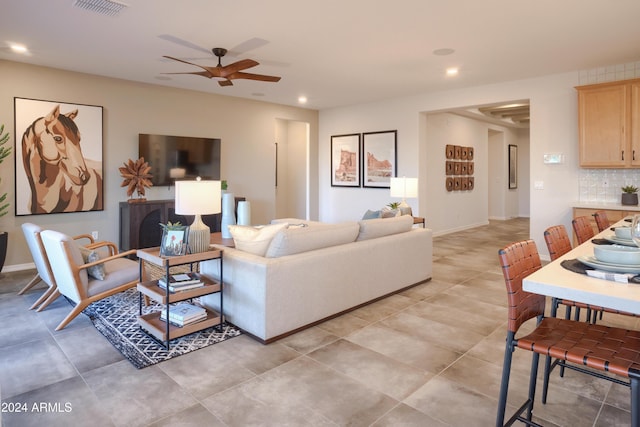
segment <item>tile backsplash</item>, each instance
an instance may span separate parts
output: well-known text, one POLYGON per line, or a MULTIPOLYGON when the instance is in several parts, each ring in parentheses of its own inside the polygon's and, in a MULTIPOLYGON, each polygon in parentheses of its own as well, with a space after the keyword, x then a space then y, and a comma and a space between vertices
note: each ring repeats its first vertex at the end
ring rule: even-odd
POLYGON ((632 185, 640 187, 640 169, 580 169, 579 178, 579 202, 587 202, 620 203, 621 195, 621 187, 628 185, 632 185))
POLYGON ((593 69, 580 71, 579 74, 579 84, 583 85, 608 82, 613 81, 640 78, 640 61, 615 65, 593 69))

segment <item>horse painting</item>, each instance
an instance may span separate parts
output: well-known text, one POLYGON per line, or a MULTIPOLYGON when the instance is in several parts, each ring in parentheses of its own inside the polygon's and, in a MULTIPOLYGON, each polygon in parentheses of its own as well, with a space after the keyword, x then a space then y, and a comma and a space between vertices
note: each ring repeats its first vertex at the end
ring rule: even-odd
POLYGON ((77 109, 65 114, 60 114, 60 105, 56 105, 48 115, 36 119, 26 130, 22 138, 22 151, 23 163, 31 191, 29 207, 32 214, 72 212, 96 210, 103 210, 103 180, 100 162, 84 159, 80 144, 80 132, 74 120, 78 114, 77 109))

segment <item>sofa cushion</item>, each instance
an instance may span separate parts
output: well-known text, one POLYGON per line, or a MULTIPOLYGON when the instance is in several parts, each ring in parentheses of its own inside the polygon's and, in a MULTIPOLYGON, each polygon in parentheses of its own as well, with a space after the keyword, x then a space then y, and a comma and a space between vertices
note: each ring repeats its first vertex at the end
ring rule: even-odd
POLYGON ((359 233, 357 239, 358 241, 376 238, 388 235, 410 231, 413 226, 413 217, 406 215, 394 217, 364 220, 359 221, 359 233))
POLYGON ((271 224, 287 223, 290 227, 293 226, 298 226, 302 225, 307 226, 324 225, 324 223, 318 221, 314 221, 296 218, 281 218, 277 219, 272 219, 271 224))
POLYGON ((257 227, 238 225, 230 225, 229 230, 234 240, 235 247, 239 250, 251 253, 257 255, 264 256, 273 238, 278 232, 287 228, 288 223, 280 223, 257 227))
POLYGON ((299 228, 290 228, 280 231, 273 239, 270 244, 265 256, 268 258, 275 258, 343 244, 354 242, 360 228, 356 222, 345 222, 336 224, 317 224, 312 226, 299 228))

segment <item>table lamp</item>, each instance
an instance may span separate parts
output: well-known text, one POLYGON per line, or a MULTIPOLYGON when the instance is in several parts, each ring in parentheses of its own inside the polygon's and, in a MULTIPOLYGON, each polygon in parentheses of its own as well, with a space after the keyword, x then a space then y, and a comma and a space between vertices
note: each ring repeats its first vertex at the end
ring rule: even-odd
POLYGON ((410 207, 406 202, 406 198, 418 198, 418 178, 408 178, 404 177, 392 177, 390 180, 390 197, 401 197, 402 199, 399 207, 405 209, 410 207))
POLYGON ((198 177, 195 181, 186 180, 182 181, 176 181, 175 186, 175 213, 181 215, 195 215, 194 222, 189 226, 188 243, 191 253, 203 252, 209 250, 210 238, 210 229, 202 220, 201 215, 215 214, 221 212, 221 185, 220 181, 207 180, 202 180, 198 177))

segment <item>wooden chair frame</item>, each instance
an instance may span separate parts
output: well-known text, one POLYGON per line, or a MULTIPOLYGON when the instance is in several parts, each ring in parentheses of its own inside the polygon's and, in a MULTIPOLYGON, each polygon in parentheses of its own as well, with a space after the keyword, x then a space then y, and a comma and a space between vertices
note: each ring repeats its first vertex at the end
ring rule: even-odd
MULTIPOLYGON (((31 225, 35 227, 39 227, 40 231, 35 234, 35 239, 38 246, 36 254, 31 254, 37 267, 46 269, 46 273, 38 271, 34 277, 18 292, 18 295, 22 295, 42 281, 46 283, 48 287, 42 295, 31 305, 30 310, 37 309, 36 311, 39 312, 43 310, 60 296, 56 291, 57 287, 46 252, 42 243, 40 232, 44 230, 35 224, 29 223, 23 224, 23 233, 31 232, 31 230, 26 230, 24 225, 31 225), (43 273, 49 277, 50 284, 42 276, 43 273), (41 258, 42 265, 40 266, 40 261, 35 258, 41 258)), ((91 249, 95 243, 93 237, 89 234, 82 234, 71 237, 77 241, 87 239, 89 243, 84 246, 91 249)))
MULTIPOLYGON (((68 264, 75 289, 78 294, 78 300, 75 306, 69 314, 62 320, 56 328, 57 331, 61 330, 79 314, 90 304, 94 302, 136 286, 139 280, 138 275, 132 280, 109 289, 92 296, 88 295, 83 283, 81 272, 91 267, 114 260, 127 257, 131 255, 135 255, 137 251, 133 249, 128 251, 118 253, 117 247, 114 243, 108 242, 99 242, 94 244, 93 248, 107 247, 111 255, 96 261, 79 265, 75 262, 70 245, 73 244, 73 240, 60 240, 65 260, 68 264)), ((50 250, 43 236, 43 243, 51 260, 53 255, 50 250)), ((55 294, 61 294, 60 289, 56 289, 55 294)), ((56 277, 56 281, 60 283, 59 277, 56 277)), ((58 241, 53 240, 52 243, 58 243, 58 241)), ((136 264, 136 273, 138 270, 138 265, 136 264)), ((41 233, 50 233, 46 230, 41 233)), ((55 276, 57 270, 53 269, 55 276)))

